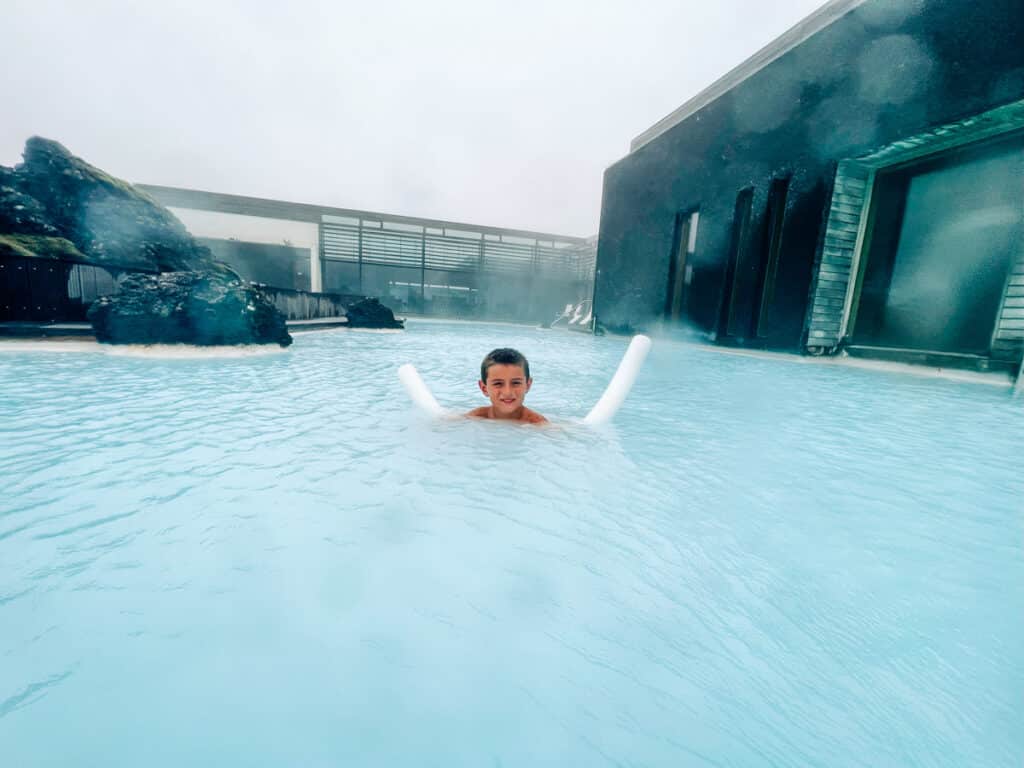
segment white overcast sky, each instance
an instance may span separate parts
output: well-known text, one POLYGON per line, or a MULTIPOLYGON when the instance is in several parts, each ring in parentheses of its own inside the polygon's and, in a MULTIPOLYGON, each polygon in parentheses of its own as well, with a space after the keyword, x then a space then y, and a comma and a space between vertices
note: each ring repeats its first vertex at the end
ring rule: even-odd
POLYGON ((30 134, 56 139, 93 164, 127 180, 576 235, 597 231, 603 169, 626 154, 634 137, 820 6, 823 0, 567 0, 500 2, 485 0, 380 0, 373 2, 294 0, 115 1, 0 0, 0 164, 13 166, 30 134))

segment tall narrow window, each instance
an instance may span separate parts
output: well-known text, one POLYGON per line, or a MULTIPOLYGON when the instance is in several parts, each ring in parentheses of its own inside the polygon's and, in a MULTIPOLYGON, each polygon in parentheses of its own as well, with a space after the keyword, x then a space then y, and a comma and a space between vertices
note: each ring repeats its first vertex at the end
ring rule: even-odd
POLYGON ((753 198, 753 190, 748 188, 740 191, 737 197, 734 213, 732 239, 723 282, 721 309, 719 320, 719 329, 725 331, 725 335, 735 336, 742 335, 739 320, 738 302, 736 300, 736 276, 738 264, 742 261, 748 240, 753 198))
POLYGON ((683 316, 687 289, 691 281, 692 269, 688 257, 695 252, 697 229, 699 217, 699 211, 678 214, 676 220, 676 235, 674 240, 673 255, 670 264, 665 312, 666 317, 671 320, 677 320, 683 316))
POLYGON ((753 337, 767 337, 768 323, 780 255, 785 208, 789 183, 789 178, 776 178, 772 182, 769 192, 765 219, 764 236, 762 251, 762 263, 758 278, 758 289, 755 295, 758 302, 754 316, 753 337))

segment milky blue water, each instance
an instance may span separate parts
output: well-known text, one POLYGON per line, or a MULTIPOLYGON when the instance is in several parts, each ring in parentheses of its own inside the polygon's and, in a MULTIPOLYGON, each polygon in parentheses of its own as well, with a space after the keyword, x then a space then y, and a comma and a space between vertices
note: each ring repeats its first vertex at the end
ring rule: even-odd
POLYGON ((0 766, 39 766, 1017 766, 1024 751, 1024 472, 1024 403, 996 387, 829 366, 735 356, 658 340, 628 402, 609 429, 523 427, 481 422, 430 423, 413 413, 394 373, 400 363, 414 362, 443 404, 468 409, 485 403, 475 386, 479 360, 492 346, 517 345, 531 358, 535 383, 527 402, 553 419, 581 417, 600 395, 627 341, 504 326, 414 323, 401 334, 341 332, 300 335, 286 353, 226 360, 137 359, 99 354, 0 353, 0 766))

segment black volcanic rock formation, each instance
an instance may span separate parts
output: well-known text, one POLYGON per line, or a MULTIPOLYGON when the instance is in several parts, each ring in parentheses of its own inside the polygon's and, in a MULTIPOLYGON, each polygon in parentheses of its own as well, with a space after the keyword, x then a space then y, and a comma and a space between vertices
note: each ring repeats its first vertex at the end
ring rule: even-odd
POLYGON ((157 275, 138 273, 122 277, 118 294, 97 299, 88 310, 88 317, 100 342, 118 344, 186 344, 205 345, 263 344, 277 343, 283 347, 292 344, 284 316, 258 287, 220 273, 191 271, 187 272, 167 272, 157 275))
POLYGON ((361 299, 345 309, 349 328, 398 329, 404 329, 404 321, 396 320, 392 310, 383 304, 375 297, 361 299))

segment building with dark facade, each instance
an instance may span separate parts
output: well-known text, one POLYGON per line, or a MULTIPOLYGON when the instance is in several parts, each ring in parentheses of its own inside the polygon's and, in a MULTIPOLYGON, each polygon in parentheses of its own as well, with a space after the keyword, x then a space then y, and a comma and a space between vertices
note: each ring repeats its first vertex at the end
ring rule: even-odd
POLYGON ((849 354, 988 370, 1017 370, 1024 341, 1024 2, 1012 0, 834 0, 634 140, 629 154, 605 171, 594 305, 599 322, 612 330, 669 326, 689 326, 719 344, 820 354, 849 354))

